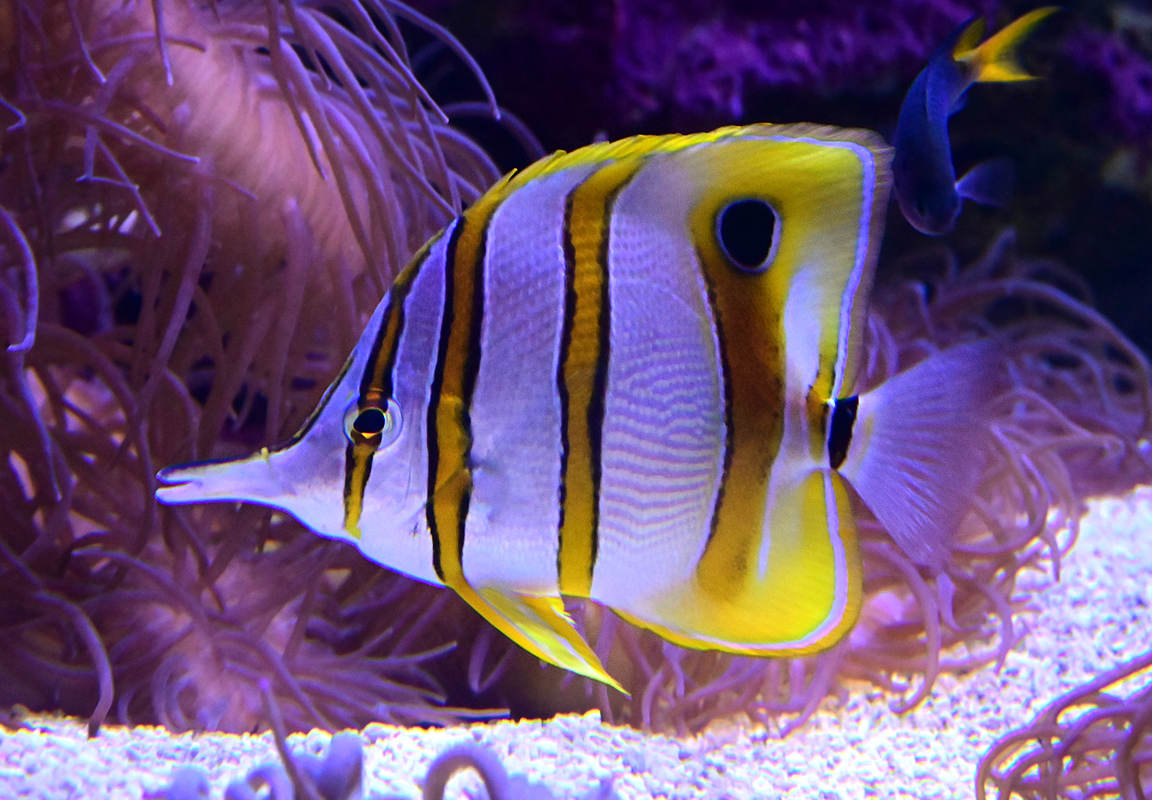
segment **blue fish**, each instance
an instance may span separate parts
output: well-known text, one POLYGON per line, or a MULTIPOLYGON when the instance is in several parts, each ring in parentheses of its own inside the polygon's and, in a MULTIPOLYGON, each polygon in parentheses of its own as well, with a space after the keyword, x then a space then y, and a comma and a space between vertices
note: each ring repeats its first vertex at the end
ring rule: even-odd
POLYGON ((893 175, 897 199, 904 216, 917 230, 930 235, 942 235, 952 230, 960 210, 962 197, 987 205, 1003 205, 1010 195, 1013 179, 1012 163, 1006 158, 982 162, 958 180, 954 170, 947 126, 949 117, 963 107, 966 91, 977 82, 1010 82, 1033 79, 1017 62, 1016 52, 1021 42, 1039 23, 1056 11, 1056 7, 1042 7, 1021 17, 980 45, 984 30, 983 18, 963 24, 945 41, 913 83, 901 107, 894 139, 893 175))

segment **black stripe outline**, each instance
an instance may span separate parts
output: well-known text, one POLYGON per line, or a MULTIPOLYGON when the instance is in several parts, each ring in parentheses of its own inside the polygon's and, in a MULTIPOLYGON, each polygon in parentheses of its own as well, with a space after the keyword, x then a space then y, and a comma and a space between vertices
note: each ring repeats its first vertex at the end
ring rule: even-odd
POLYGON ((711 512, 708 536, 705 543, 705 553, 717 531, 720 517, 719 511, 723 501, 733 457, 734 424, 733 397, 726 336, 718 302, 715 293, 715 288, 707 273, 703 254, 697 250, 697 262, 700 268, 700 275, 706 288, 706 297, 714 324, 714 329, 720 360, 725 422, 724 452, 722 470, 716 495, 711 512))
MULTIPOLYGON (((597 261, 602 276, 597 359, 586 417, 588 428, 592 490, 589 574, 589 585, 593 581, 599 546, 600 507, 603 453, 603 429, 606 407, 607 386, 611 355, 611 303, 610 294, 611 272, 609 260, 612 214, 619 195, 643 169, 649 159, 645 160, 605 195, 601 230, 602 234, 597 261)), ((595 170, 571 189, 566 199, 563 223, 563 242, 565 257, 565 305, 557 373, 557 385, 561 403, 561 467, 558 491, 559 509, 557 544, 557 581, 561 580, 562 531, 564 522, 567 490, 565 479, 567 468, 569 440, 568 424, 569 412, 569 397, 564 373, 570 350, 576 303, 575 278, 575 249, 571 241, 571 215, 575 194, 601 170, 595 170)))
POLYGON ((565 297, 557 362, 556 382, 560 406, 560 465, 558 483, 558 508, 556 566, 558 585, 561 577, 561 559, 567 495, 566 477, 569 454, 569 426, 570 396, 564 376, 565 365, 570 348, 576 307, 575 276, 575 251, 570 234, 570 224, 575 188, 566 196, 562 224, 562 243, 564 255, 564 285, 565 297))
POLYGON ((843 463, 847 455, 852 439, 855 421, 857 416, 859 400, 856 395, 848 398, 838 399, 833 402, 830 427, 827 443, 827 451, 831 468, 838 469, 843 463))
POLYGON ((444 261, 442 319, 432 383, 429 390, 426 423, 427 483, 425 510, 427 525, 431 537, 433 569, 441 581, 445 580, 441 559, 441 544, 434 506, 439 458, 439 444, 436 424, 444 378, 445 360, 449 344, 450 334, 455 317, 452 299, 454 295, 454 267, 458 242, 464 226, 464 218, 458 219, 447 244, 444 261))
MULTIPOLYGON (((411 288, 427 260, 435 241, 439 239, 438 234, 416 257, 405 272, 401 273, 388 292, 387 301, 372 347, 369 351, 361 378, 357 405, 362 411, 368 403, 368 396, 373 390, 372 382, 380 362, 380 352, 391 323, 395 318, 395 334, 389 351, 380 369, 381 385, 378 390, 384 403, 376 402, 383 409, 387 401, 394 397, 394 373, 406 322, 406 304, 411 288)), ((346 447, 344 493, 344 517, 347 522, 353 490, 359 491, 361 506, 371 472, 375 449, 366 455, 364 471, 357 488, 353 486, 356 445, 350 441, 346 447)), ((352 363, 351 357, 345 367, 345 373, 352 363)))
POLYGON ((589 568, 589 581, 593 581, 599 546, 600 502, 603 465, 603 430, 606 407, 608 376, 611 352, 611 318, 609 246, 611 235, 611 217, 616 200, 623 189, 639 173, 639 168, 606 196, 604 205, 603 232, 598 261, 602 273, 599 327, 599 343, 596 368, 594 374, 592 391, 587 410, 587 418, 592 480, 592 525, 589 568))
MULTIPOLYGON (((471 469, 473 442, 471 419, 474 393, 480 367, 482 348, 481 344, 482 322, 485 309, 485 266, 488 232, 496 209, 494 209, 481 231, 473 266, 473 287, 471 325, 469 332, 468 351, 465 358, 462 380, 462 425, 468 447, 464 455, 464 463, 471 469)), ((458 517, 458 559, 462 567, 467 517, 474 484, 471 480, 461 496, 458 517)))

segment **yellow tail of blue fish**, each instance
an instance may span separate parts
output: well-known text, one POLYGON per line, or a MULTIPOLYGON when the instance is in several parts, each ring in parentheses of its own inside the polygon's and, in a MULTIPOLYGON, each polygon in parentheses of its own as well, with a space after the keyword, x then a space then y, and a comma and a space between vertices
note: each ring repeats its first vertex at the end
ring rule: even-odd
POLYGON ((984 31, 984 19, 977 19, 962 33, 953 51, 954 60, 966 64, 973 70, 971 80, 975 82, 1011 82, 1035 79, 1019 64, 1017 52, 1020 45, 1041 22, 1060 9, 1056 7, 1044 7, 1028 13, 1008 25, 984 42, 979 43, 984 31))

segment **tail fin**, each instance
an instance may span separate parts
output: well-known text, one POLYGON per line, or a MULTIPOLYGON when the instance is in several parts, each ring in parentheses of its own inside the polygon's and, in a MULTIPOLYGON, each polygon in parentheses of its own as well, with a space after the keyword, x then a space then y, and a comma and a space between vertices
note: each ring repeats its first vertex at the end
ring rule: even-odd
POLYGON ((974 47, 969 37, 962 37, 952 55, 958 62, 967 63, 972 68, 973 82, 1009 82, 1033 79, 1034 77, 1026 72, 1017 60, 1017 48, 1038 24, 1059 9, 1051 5, 1028 13, 1008 25, 982 44, 974 47))
POLYGON ((860 398, 850 449, 839 470, 903 551, 915 562, 939 570, 948 558, 948 542, 969 509, 973 493, 980 478, 980 445, 988 402, 1005 386, 1001 352, 996 342, 985 340, 939 352, 860 398))
MULTIPOLYGON (((951 35, 951 54, 954 59, 959 60, 964 58, 976 50, 985 33, 985 21, 981 16, 967 22, 956 32, 951 35)), ((945 45, 949 44, 946 40, 945 45)))

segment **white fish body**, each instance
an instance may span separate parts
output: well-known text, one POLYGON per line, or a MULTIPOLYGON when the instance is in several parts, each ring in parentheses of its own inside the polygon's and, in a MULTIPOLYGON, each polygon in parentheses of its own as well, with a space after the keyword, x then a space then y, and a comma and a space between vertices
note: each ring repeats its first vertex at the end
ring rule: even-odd
POLYGON ((341 373, 301 431, 287 444, 245 459, 170 468, 160 473, 162 502, 251 501, 286 510, 320 535, 353 542, 368 559, 423 581, 450 586, 515 641, 546 660, 618 687, 564 613, 560 595, 588 597, 682 645, 764 655, 796 655, 828 648, 849 630, 860 610, 861 568, 846 476, 901 545, 919 562, 940 565, 970 477, 955 453, 970 432, 981 358, 973 353, 937 356, 858 401, 854 395, 864 316, 888 195, 890 150, 871 133, 805 126, 756 125, 691 136, 641 137, 554 155, 499 183, 424 248, 382 301, 341 373))

